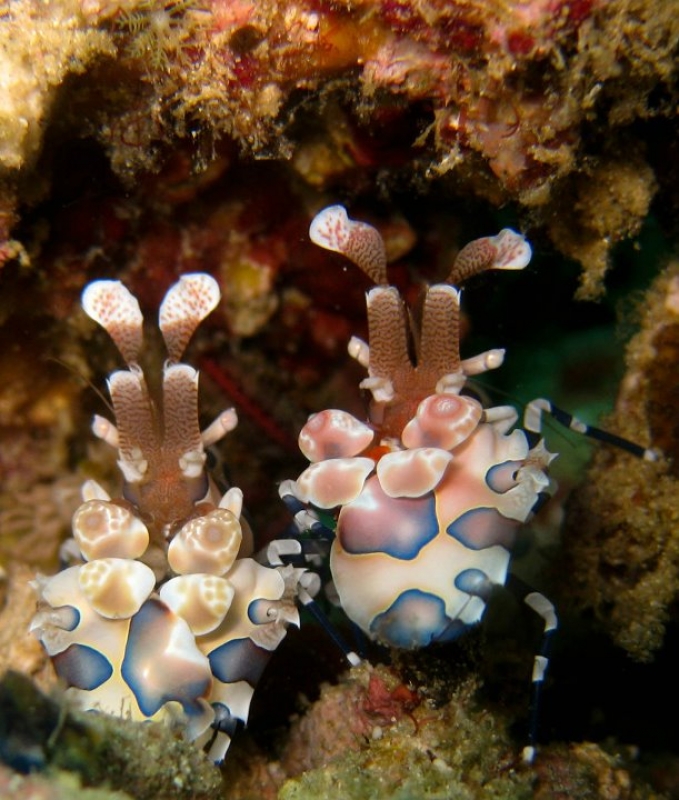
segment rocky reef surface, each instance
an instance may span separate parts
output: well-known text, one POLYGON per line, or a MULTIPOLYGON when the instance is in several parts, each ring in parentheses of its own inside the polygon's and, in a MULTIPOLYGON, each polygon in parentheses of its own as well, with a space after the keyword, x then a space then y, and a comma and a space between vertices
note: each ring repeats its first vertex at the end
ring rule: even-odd
POLYGON ((237 0, 14 0, 0 4, 0 668, 32 678, 32 688, 8 674, 1 687, 0 795, 111 797, 584 797, 679 797, 677 736, 672 729, 679 587, 676 390, 679 270, 668 254, 677 235, 677 60, 679 25, 673 0, 385 0, 277 2, 237 0), (499 284, 491 276, 465 289, 465 347, 507 346, 507 363, 496 389, 525 401, 542 394, 584 417, 616 405, 607 427, 664 455, 655 465, 600 447, 587 474, 571 437, 551 432, 551 449, 561 451, 560 491, 527 532, 535 545, 516 570, 554 597, 564 621, 545 698, 542 751, 532 768, 520 763, 536 634, 524 612, 500 600, 480 633, 430 654, 370 653, 372 664, 343 675, 342 660, 309 623, 277 653, 254 702, 250 732, 235 745, 220 773, 174 731, 78 714, 63 706, 52 668, 27 629, 36 604, 29 582, 36 571, 53 572, 85 479, 116 483, 114 458, 89 432, 92 413, 106 413, 100 390, 117 357, 78 307, 81 288, 96 277, 121 278, 151 316, 176 276, 198 269, 216 276, 225 299, 192 344, 192 362, 201 368, 205 420, 232 402, 242 420, 219 453, 244 493, 261 545, 290 523, 275 486, 301 469, 296 436, 310 412, 332 406, 363 414, 358 371, 345 354, 351 334, 364 335, 364 280, 310 246, 308 222, 322 205, 341 201, 381 229, 395 282, 411 298, 422 281, 443 276, 462 244, 510 224, 526 232, 536 253, 530 269, 499 284), (654 726, 652 708, 666 708, 667 726, 654 726))

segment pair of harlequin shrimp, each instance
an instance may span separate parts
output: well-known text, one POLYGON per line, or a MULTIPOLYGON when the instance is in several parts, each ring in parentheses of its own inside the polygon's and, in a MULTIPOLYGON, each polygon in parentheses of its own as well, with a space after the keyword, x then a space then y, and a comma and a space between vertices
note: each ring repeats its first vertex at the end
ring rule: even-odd
MULTIPOLYGON (((118 450, 123 489, 113 500, 100 485, 87 480, 73 522, 73 537, 63 547, 72 565, 50 578, 38 576, 39 608, 31 626, 80 706, 138 719, 179 719, 216 762, 222 760, 235 730, 246 722, 255 684, 290 624, 299 624, 296 601, 311 606, 320 582, 315 573, 283 563, 304 550, 301 539, 277 541, 254 561, 252 533, 241 515, 242 493, 234 486, 221 496, 207 471, 205 450, 236 426, 235 411, 226 411, 202 433, 198 421, 198 373, 179 361, 197 326, 219 302, 219 288, 209 275, 184 275, 168 292, 160 308, 159 326, 168 350, 160 395, 155 397, 138 362, 142 347, 142 317, 136 300, 118 281, 94 281, 83 292, 84 311, 109 333, 128 366, 108 378, 116 425, 95 416, 93 432, 118 450)), ((361 385, 372 394, 367 423, 335 408, 313 415, 300 433, 299 446, 311 465, 295 480, 282 483, 280 494, 295 510, 298 529, 321 528, 332 541, 329 567, 340 602, 348 616, 372 639, 393 647, 416 648, 453 639, 481 619, 492 587, 510 582, 544 621, 544 638, 534 666, 532 707, 535 712, 557 614, 549 600, 507 576, 513 539, 548 487, 549 454, 539 438, 542 413, 650 459, 655 454, 580 423, 542 399, 528 405, 522 429, 513 429, 518 414, 509 406, 486 408, 465 390, 467 378, 502 365, 504 350, 492 350, 462 361, 459 352, 459 283, 485 269, 523 269, 532 254, 526 241, 510 229, 463 247, 447 280, 426 290, 420 326, 415 329, 397 289, 387 285, 385 246, 374 227, 349 220, 343 207, 333 205, 313 220, 309 235, 317 245, 346 255, 378 285, 368 293, 369 344, 352 338, 348 350, 369 373, 361 385)), ((524 759, 532 760, 536 727, 533 721, 524 759)), ((346 648, 351 664, 359 659, 346 648)))

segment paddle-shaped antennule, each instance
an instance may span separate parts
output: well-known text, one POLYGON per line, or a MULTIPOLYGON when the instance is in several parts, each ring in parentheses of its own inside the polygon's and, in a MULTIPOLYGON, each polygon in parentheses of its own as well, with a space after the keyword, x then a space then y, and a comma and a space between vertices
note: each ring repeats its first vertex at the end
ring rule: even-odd
POLYGON ((221 295, 217 281, 206 273, 185 274, 168 291, 159 309, 159 326, 167 347, 169 360, 175 363, 179 361, 191 337, 200 323, 218 305, 221 295))
POLYGON ((447 282, 458 286, 465 280, 483 271, 491 269, 523 269, 530 261, 532 254, 530 245, 523 236, 510 229, 504 229, 495 236, 479 238, 470 242, 461 249, 457 256, 447 282))
POLYGON ((82 306, 86 314, 106 330, 128 365, 137 362, 143 339, 143 320, 138 301, 120 281, 110 280, 98 280, 89 284, 83 292, 81 300, 82 306))
POLYGON ((379 232, 372 226, 363 222, 351 220, 343 206, 335 205, 324 209, 316 215, 311 224, 309 234, 312 241, 322 248, 343 254, 357 266, 378 285, 387 285, 386 267, 387 263, 384 242, 379 232))

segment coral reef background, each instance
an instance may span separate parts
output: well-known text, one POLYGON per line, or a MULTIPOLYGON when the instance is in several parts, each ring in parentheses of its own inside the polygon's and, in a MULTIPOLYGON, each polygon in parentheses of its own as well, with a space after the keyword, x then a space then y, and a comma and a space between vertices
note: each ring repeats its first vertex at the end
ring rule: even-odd
MULTIPOLYGON (((289 520, 276 495, 276 483, 300 472, 296 435, 310 412, 331 405, 362 415, 357 370, 345 353, 349 336, 364 333, 364 280, 309 244, 308 221, 325 203, 342 202, 379 227, 386 241, 392 277, 406 293, 445 273, 461 245, 510 223, 526 232, 537 254, 526 274, 478 280, 464 291, 468 352, 504 345, 509 356, 494 385, 480 388, 520 403, 542 394, 590 421, 618 401, 606 424, 618 433, 661 450, 665 458, 653 466, 601 447, 587 473, 581 443, 559 431, 550 432, 551 449, 561 451, 557 500, 536 519, 515 569, 554 597, 564 619, 545 702, 544 754, 532 771, 517 766, 534 638, 529 618, 502 599, 479 635, 436 654, 422 654, 336 681, 342 661, 311 624, 285 642, 255 700, 251 730, 225 766, 228 788, 205 788, 216 796, 333 796, 398 796, 448 797, 455 790, 477 797, 490 784, 499 796, 557 797, 557 785, 581 797, 679 796, 676 704, 678 560, 676 380, 679 274, 670 257, 678 230, 677 63, 679 25, 673 0, 401 0, 254 2, 243 0, 11 0, 0 5, 0 672, 11 666, 50 691, 55 679, 37 643, 26 632, 35 604, 28 582, 36 570, 52 571, 84 478, 115 481, 115 464, 88 431, 92 412, 105 413, 99 390, 116 354, 78 309, 81 288, 97 276, 123 279, 150 315, 179 273, 202 270, 218 278, 225 300, 191 347, 202 374, 205 420, 232 401, 242 421, 218 455, 242 488, 260 543, 284 532, 289 520), (394 764, 406 765, 409 794, 400 795, 394 764), (664 708, 667 726, 653 722, 652 708, 664 708)), ((102 774, 65 765, 48 750, 43 766, 42 790, 59 796, 62 780, 98 786, 102 774)), ((113 786, 133 796, 153 796, 155 759, 149 757, 147 782, 113 786)), ((16 717, 32 719, 37 700, 30 695, 16 717)), ((18 769, 14 751, 0 744, 0 757, 18 769)))

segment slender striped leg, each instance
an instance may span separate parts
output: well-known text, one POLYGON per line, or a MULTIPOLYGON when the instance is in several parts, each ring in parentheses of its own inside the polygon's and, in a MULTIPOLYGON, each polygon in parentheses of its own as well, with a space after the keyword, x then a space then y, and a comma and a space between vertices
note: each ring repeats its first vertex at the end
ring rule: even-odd
POLYGON ((549 655, 554 634, 558 626, 558 619, 554 606, 550 600, 515 576, 510 573, 506 586, 514 595, 528 606, 543 620, 544 626, 541 643, 535 656, 532 677, 528 730, 528 744, 523 748, 522 755, 523 761, 528 764, 532 763, 535 757, 537 736, 540 718, 540 708, 543 684, 549 663, 549 655))
POLYGON ((305 591, 301 590, 298 595, 301 605, 309 611, 323 628, 325 632, 345 657, 350 666, 358 666, 361 662, 360 656, 349 646, 336 627, 314 598, 305 591))
MULTIPOLYGON (((514 575, 509 573, 505 585, 508 590, 540 616, 544 624, 542 639, 534 660, 529 711, 528 742, 522 751, 522 760, 528 764, 532 763, 535 756, 540 710, 541 691, 549 662, 549 653, 553 636, 558 624, 557 617, 553 604, 543 595, 514 575)), ((476 579, 473 585, 466 586, 464 590, 488 603, 491 599, 491 593, 496 585, 488 577, 484 579, 476 579)))
POLYGON ((295 494, 293 481, 287 480, 281 483, 279 487, 279 495, 293 517, 295 527, 302 534, 309 532, 321 538, 332 541, 335 535, 334 530, 335 525, 334 520, 328 512, 316 511, 309 509, 306 504, 299 500, 295 494))
POLYGON ((624 438, 594 426, 588 425, 565 411, 555 406, 548 400, 544 398, 538 398, 527 404, 524 414, 523 425, 526 430, 538 434, 542 433, 542 417, 544 413, 548 414, 563 426, 588 437, 614 446, 642 459, 649 461, 656 461, 659 457, 658 451, 651 448, 645 448, 624 438))
MULTIPOLYGON (((297 587, 297 600, 302 607, 308 610, 322 627, 328 636, 343 654, 350 666, 356 666, 361 663, 361 658, 347 643, 324 611, 314 598, 320 588, 320 579, 314 572, 306 572, 297 587)), ((271 566, 282 566, 295 560, 304 554, 305 544, 315 545, 314 541, 306 543, 295 539, 285 539, 272 541, 266 550, 266 562, 271 566)), ((307 557, 307 562, 312 560, 316 553, 312 553, 311 557, 307 557)))

